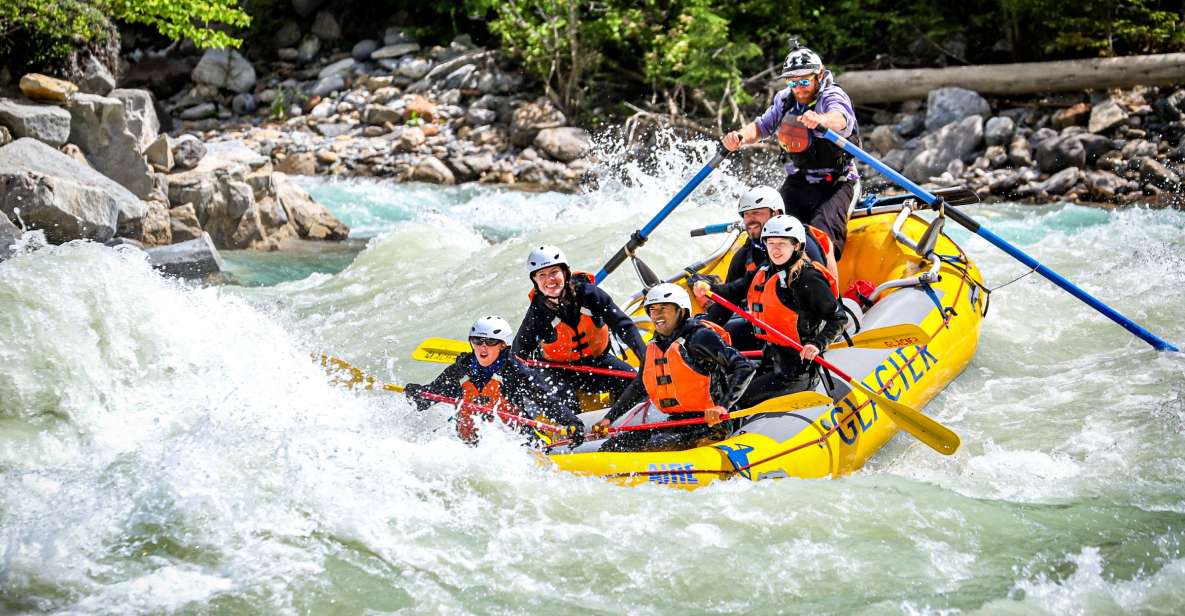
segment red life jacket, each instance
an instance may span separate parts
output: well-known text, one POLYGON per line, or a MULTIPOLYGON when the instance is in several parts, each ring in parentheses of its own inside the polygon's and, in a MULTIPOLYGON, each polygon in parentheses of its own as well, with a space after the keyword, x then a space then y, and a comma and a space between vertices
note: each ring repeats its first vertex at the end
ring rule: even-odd
POLYGON ((462 405, 456 416, 457 431, 460 438, 466 442, 473 443, 477 441, 478 435, 474 416, 479 412, 470 405, 483 407, 496 411, 500 410, 519 415, 519 410, 504 398, 502 390, 502 376, 495 373, 481 389, 477 388, 467 375, 461 380, 462 396, 462 405))
MULTIPOLYGON (((711 398, 711 377, 698 372, 689 362, 684 360, 681 350, 685 339, 680 338, 672 342, 664 353, 653 340, 646 349, 643 373, 643 382, 648 395, 654 406, 665 413, 701 412, 718 404, 711 398)), ((720 335, 726 344, 731 343, 729 334, 720 325, 702 319, 700 323, 720 335)))
MULTIPOLYGON (((604 324, 597 326, 589 309, 580 307, 580 321, 575 329, 557 317, 552 320, 551 324, 555 333, 555 341, 540 343, 540 349, 544 358, 549 361, 565 363, 572 363, 586 357, 601 357, 609 347, 610 334, 608 326, 604 324)), ((591 284, 595 283, 595 277, 591 274, 583 272, 573 272, 572 277, 582 277, 591 284)), ((533 289, 528 296, 533 300, 537 290, 533 289)))
MULTIPOLYGON (((777 330, 783 333, 796 342, 801 343, 797 328, 798 314, 783 303, 777 294, 777 280, 767 278, 770 266, 765 266, 759 270, 753 279, 747 295, 747 303, 752 314, 777 330)), ((814 261, 809 261, 811 265, 827 279, 834 293, 838 296, 836 283, 826 268, 814 261)), ((788 346, 762 328, 754 326, 755 335, 760 339, 784 346, 788 346)))

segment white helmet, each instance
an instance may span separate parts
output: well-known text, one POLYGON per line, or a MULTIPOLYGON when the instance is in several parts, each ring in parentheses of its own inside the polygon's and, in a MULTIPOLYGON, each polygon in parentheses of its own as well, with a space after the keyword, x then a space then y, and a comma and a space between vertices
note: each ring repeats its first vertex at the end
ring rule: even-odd
POLYGON ((805 76, 818 73, 824 66, 820 56, 810 49, 800 45, 796 38, 790 38, 790 51, 786 57, 780 77, 785 78, 805 76))
POLYGON ((692 307, 690 298, 686 290, 676 284, 670 283, 661 283, 649 289, 646 294, 643 306, 644 308, 654 304, 667 303, 674 304, 681 308, 691 311, 692 307))
POLYGON ((771 218, 766 222, 762 230, 761 238, 763 241, 773 237, 788 238, 796 240, 798 244, 803 244, 806 240, 806 232, 804 226, 797 218, 787 215, 780 215, 771 218))
POLYGON ((508 345, 513 344, 513 331, 511 325, 504 319, 498 316, 491 315, 482 317, 476 320, 470 328, 469 338, 490 338, 502 341, 508 345))
POLYGON ((531 275, 537 271, 544 268, 555 265, 568 265, 566 257, 562 250, 555 246, 551 245, 543 245, 532 250, 527 259, 527 264, 528 274, 531 275))
POLYGON ((743 214, 748 211, 765 208, 768 208, 776 212, 781 212, 784 208, 784 203, 779 191, 769 186, 758 186, 747 191, 740 199, 738 203, 738 214, 743 214))

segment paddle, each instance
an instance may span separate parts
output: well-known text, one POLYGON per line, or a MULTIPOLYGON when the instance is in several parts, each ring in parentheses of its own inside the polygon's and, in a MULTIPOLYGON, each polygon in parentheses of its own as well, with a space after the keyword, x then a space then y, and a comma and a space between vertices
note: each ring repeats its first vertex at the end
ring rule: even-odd
POLYGON ((941 212, 1029 267, 1089 306, 1123 327, 1158 350, 1178 351, 1179 349, 1121 314, 1055 272, 1046 267, 1029 255, 984 227, 976 221, 918 185, 830 129, 826 129, 821 135, 853 156, 869 165, 928 204, 934 206, 941 212))
MULTIPOLYGON (((847 348, 851 346, 863 348, 896 348, 926 344, 931 337, 917 325, 906 323, 865 330, 852 336, 852 345, 845 340, 838 341, 829 345, 828 350, 847 348)), ((471 351, 469 344, 464 341, 438 337, 432 337, 424 340, 413 352, 412 356, 414 360, 436 363, 452 363, 459 354, 471 351)), ((532 367, 553 368, 634 379, 637 373, 627 371, 517 358, 523 364, 532 367)), ((748 357, 760 357, 760 351, 746 351, 741 353, 748 357)))
MULTIPOLYGON (((953 454, 960 445, 959 437, 953 431, 915 409, 891 400, 856 380, 820 356, 816 356, 813 361, 827 369, 854 388, 859 389, 894 421, 898 426, 938 452, 947 455, 953 454)), ((701 286, 709 298, 779 339, 783 343, 799 351, 804 347, 800 344, 756 317, 707 289, 706 283, 701 286)))
MULTIPOLYGON (((489 415, 495 415, 505 421, 518 424, 542 431, 560 434, 567 432, 563 429, 548 423, 538 421, 483 406, 466 403, 461 400, 426 391, 422 391, 413 395, 424 399, 454 405, 461 409, 489 415)), ((377 388, 407 395, 404 387, 396 384, 383 383, 375 377, 364 372, 342 359, 324 354, 319 354, 321 367, 349 374, 349 380, 341 383, 351 390, 357 385, 363 385, 363 389, 372 390, 377 388)))
POLYGON ((596 275, 594 283, 599 284, 622 263, 637 249, 644 245, 655 228, 692 192, 730 153, 721 147, 713 157, 642 229, 634 232, 626 243, 602 268, 596 275))

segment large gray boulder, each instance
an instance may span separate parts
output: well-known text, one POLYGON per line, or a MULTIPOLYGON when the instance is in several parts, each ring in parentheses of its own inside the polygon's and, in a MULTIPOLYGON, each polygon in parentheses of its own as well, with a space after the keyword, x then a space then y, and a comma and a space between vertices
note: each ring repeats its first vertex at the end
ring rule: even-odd
POLYGON ((238 51, 223 49, 208 49, 191 73, 191 79, 196 83, 209 85, 230 90, 241 93, 251 90, 256 82, 256 74, 253 66, 238 51))
POLYGON ((78 146, 95 169, 124 186, 141 199, 150 197, 153 190, 153 173, 141 153, 142 147, 138 138, 129 130, 124 113, 124 105, 119 99, 88 94, 78 94, 72 98, 69 104, 69 113, 71 117, 70 141, 78 146))
POLYGON ((1086 149, 1076 135, 1064 136, 1045 140, 1036 148, 1035 155, 1038 166, 1042 172, 1051 174, 1070 167, 1084 167, 1087 159, 1086 149))
POLYGON ((116 86, 115 78, 106 67, 94 55, 88 55, 84 65, 84 75, 79 85, 80 91, 86 93, 107 96, 116 86))
POLYGON ((173 143, 172 148, 172 153, 176 168, 183 170, 193 169, 198 165, 206 154, 207 149, 204 143, 194 135, 188 134, 179 136, 173 143))
POLYGON ((124 115, 128 130, 137 140, 140 145, 141 152, 154 142, 161 132, 161 124, 156 113, 152 95, 148 90, 140 89, 115 89, 110 91, 109 96, 120 100, 123 104, 124 115))
POLYGON ((974 91, 956 87, 947 87, 933 90, 928 95, 926 120, 925 125, 927 130, 934 131, 953 122, 959 121, 973 115, 983 118, 990 116, 990 106, 984 98, 974 91))
POLYGON ((58 106, 16 101, 9 99, 0 99, 0 125, 7 127, 15 138, 33 138, 55 147, 60 147, 66 143, 70 134, 70 113, 58 106))
POLYGON ((961 159, 975 151, 983 141, 983 116, 971 115, 958 122, 951 123, 944 126, 937 132, 926 135, 922 140, 921 151, 905 165, 904 174, 912 180, 922 182, 945 171, 953 160, 961 159))
POLYGON ((14 246, 18 240, 22 237, 23 232, 10 221, 6 215, 0 212, 0 262, 14 255, 14 246))
POLYGON ((153 266, 168 275, 186 278, 201 278, 221 271, 223 267, 222 259, 209 234, 203 232, 199 238, 170 245, 145 249, 150 261, 153 266))
POLYGON ((997 116, 987 120, 984 129, 984 138, 985 142, 988 146, 999 145, 1005 145, 1011 142, 1015 129, 1015 123, 1012 118, 1005 116, 997 116))
POLYGON ((310 32, 319 38, 324 41, 333 41, 341 38, 341 29, 339 24, 333 14, 327 11, 321 11, 315 16, 313 24, 310 28, 310 32))
POLYGON ((535 147, 554 159, 565 163, 570 162, 582 156, 588 149, 591 142, 590 134, 584 129, 573 127, 561 127, 540 130, 533 142, 535 147))
POLYGON ((544 97, 534 102, 524 105, 516 110, 513 115, 510 128, 510 138, 515 145, 522 146, 530 145, 541 130, 548 128, 557 128, 566 125, 567 121, 563 113, 549 100, 544 97))
POLYGON ((50 243, 62 243, 76 239, 89 239, 102 242, 109 240, 120 226, 143 218, 147 213, 147 206, 131 192, 106 176, 41 142, 30 138, 22 138, 0 149, 0 211, 14 219, 16 210, 27 228, 42 229, 50 243))
POLYGON ((1091 109, 1090 116, 1088 123, 1088 130, 1092 133, 1099 133, 1104 132, 1124 123, 1128 117, 1128 112, 1113 99, 1107 99, 1107 100, 1091 109))
POLYGON ((276 172, 271 175, 276 197, 286 214, 287 219, 295 226, 300 238, 322 240, 343 240, 348 237, 349 228, 334 216, 327 208, 313 200, 309 194, 294 183, 283 173, 276 172))

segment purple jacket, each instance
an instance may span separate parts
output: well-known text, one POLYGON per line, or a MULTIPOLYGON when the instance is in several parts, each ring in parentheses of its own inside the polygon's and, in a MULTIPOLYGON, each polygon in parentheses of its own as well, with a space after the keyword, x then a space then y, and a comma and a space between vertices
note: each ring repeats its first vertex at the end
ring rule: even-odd
MULTIPOLYGON (((843 113, 847 121, 844 129, 837 132, 844 137, 849 137, 857 131, 857 121, 850 97, 837 85, 831 72, 825 70, 814 108, 816 112, 821 114, 836 111, 843 113)), ((772 104, 755 122, 760 138, 767 138, 776 132, 784 114, 788 111, 806 112, 807 108, 798 104, 789 87, 777 93, 772 104)), ((830 170, 805 169, 807 180, 812 183, 820 181, 830 170)), ((858 177, 854 161, 848 164, 846 179, 854 182, 858 177)), ((799 170, 791 163, 786 163, 785 168, 787 175, 795 175, 799 170)))

